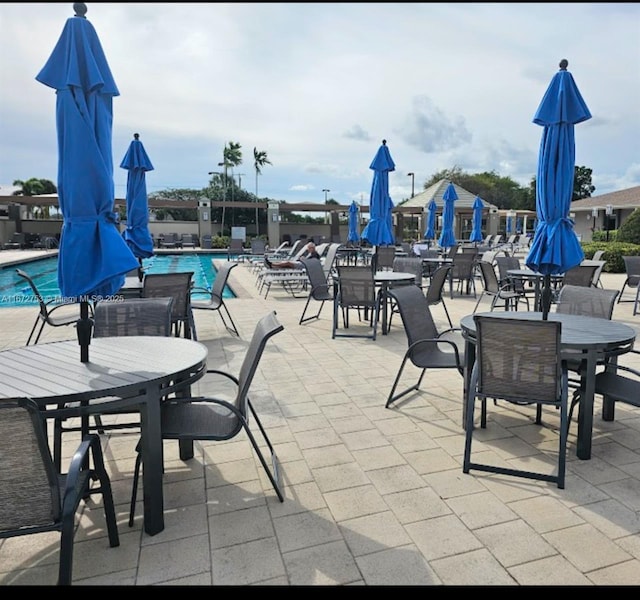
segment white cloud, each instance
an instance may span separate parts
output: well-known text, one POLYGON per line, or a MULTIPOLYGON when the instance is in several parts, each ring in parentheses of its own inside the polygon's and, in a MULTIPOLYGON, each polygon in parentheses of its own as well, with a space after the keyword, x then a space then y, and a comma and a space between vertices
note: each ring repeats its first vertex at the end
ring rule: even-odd
MULTIPOLYGON (((372 173, 368 167, 382 139, 386 139, 397 169, 389 178, 395 203, 410 195, 411 181, 405 173, 416 172, 416 190, 435 172, 455 165, 469 172, 493 171, 527 185, 536 170, 541 128, 532 123, 533 115, 560 61, 564 57, 594 118, 576 127, 576 163, 592 168, 596 195, 640 184, 637 141, 640 137, 640 6, 632 3, 597 4, 529 3, 292 3, 89 3, 87 17, 97 30, 121 94, 114 102, 114 164, 118 165, 134 133, 138 131, 155 168, 147 177, 149 191, 167 188, 204 188, 228 141, 240 142, 244 153, 243 184, 253 191, 252 147, 266 151, 272 164, 265 167, 259 181, 260 195, 287 200, 321 202, 326 188, 337 201, 368 200, 372 173)), ((35 80, 72 12, 71 3, 2 3, 0 15, 0 181, 38 177, 57 180, 57 152, 54 92, 35 80)), ((114 175, 117 196, 124 197, 127 172, 116 167, 114 175)))

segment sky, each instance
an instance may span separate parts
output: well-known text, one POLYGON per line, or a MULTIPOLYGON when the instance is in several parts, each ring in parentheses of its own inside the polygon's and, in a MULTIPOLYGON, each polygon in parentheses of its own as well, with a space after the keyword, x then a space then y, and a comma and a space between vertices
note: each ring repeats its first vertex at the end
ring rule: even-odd
MULTIPOLYGON (((87 3, 87 17, 96 29, 120 93, 113 101, 113 148, 115 197, 125 198, 127 171, 118 166, 137 132, 155 168, 146 177, 148 192, 179 188, 200 189, 207 187, 211 171, 219 171, 225 143, 240 143, 244 162, 232 172, 242 187, 259 196, 290 202, 324 203, 325 198, 368 205, 373 173, 369 167, 384 138, 397 168, 389 175, 390 195, 396 205, 418 191, 435 173, 456 167, 470 174, 492 171, 527 187, 536 173, 542 128, 531 121, 561 59, 567 58, 570 71, 593 117, 575 127, 576 164, 592 169, 593 197, 640 185, 640 4, 632 3, 87 3), (254 146, 271 160, 256 178, 253 156, 254 146)), ((55 92, 34 79, 49 57, 73 9, 70 3, 0 3, 0 195, 10 195, 13 181, 40 177, 57 183, 57 141, 55 125, 55 92)))

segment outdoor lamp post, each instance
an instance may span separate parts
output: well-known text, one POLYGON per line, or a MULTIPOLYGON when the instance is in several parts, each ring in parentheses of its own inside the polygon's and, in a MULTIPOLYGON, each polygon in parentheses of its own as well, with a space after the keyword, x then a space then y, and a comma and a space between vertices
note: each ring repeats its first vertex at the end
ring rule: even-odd
POLYGON ((516 212, 513 210, 508 210, 507 215, 507 219, 511 221, 511 227, 506 229, 508 229, 512 232, 515 232, 515 222, 516 212))
POLYGON ((611 204, 607 204, 606 207, 605 211, 606 215, 606 241, 609 242, 609 241, 610 219, 613 213, 613 207, 611 204))
POLYGON ((220 235, 222 236, 224 235, 225 217, 226 192, 228 163, 225 159, 223 162, 219 162, 217 166, 222 166, 224 169, 223 192, 223 196, 222 201, 223 205, 222 208, 221 231, 220 235))
POLYGON ((415 173, 413 172, 411 172, 406 175, 409 176, 412 178, 411 183, 411 198, 415 197, 414 196, 414 189, 415 173))
POLYGON ((325 196, 325 204, 327 203, 328 197, 329 196, 327 196, 330 191, 329 189, 323 189, 322 191, 324 192, 325 196))

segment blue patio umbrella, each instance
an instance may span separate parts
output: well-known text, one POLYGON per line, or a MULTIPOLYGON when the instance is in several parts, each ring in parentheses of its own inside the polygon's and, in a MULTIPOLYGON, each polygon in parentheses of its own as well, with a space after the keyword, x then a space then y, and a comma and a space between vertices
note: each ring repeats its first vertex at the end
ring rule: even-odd
POLYGON ((438 242, 441 247, 445 248, 449 248, 456 245, 456 238, 453 229, 455 209, 454 204, 458 197, 453 184, 450 181, 443 195, 444 206, 443 209, 443 227, 438 242))
POLYGON ((573 222, 569 215, 574 183, 575 155, 574 125, 589 119, 591 115, 570 72, 566 71, 569 62, 564 59, 560 63, 560 70, 554 76, 532 121, 544 127, 539 152, 536 186, 536 209, 538 223, 526 262, 528 267, 545 275, 542 296, 543 319, 547 318, 551 302, 551 275, 560 274, 580 264, 585 256, 573 228, 573 222))
POLYGON ((394 244, 394 236, 392 232, 392 213, 393 203, 389 195, 388 173, 396 169, 385 140, 384 139, 369 168, 374 170, 369 206, 370 220, 360 236, 374 246, 394 244))
POLYGON ((507 235, 511 234, 512 230, 512 218, 508 215, 507 214, 506 221, 505 229, 507 235))
POLYGON ((472 207, 473 209, 473 216, 472 218, 473 224, 469 242, 483 242, 482 227, 482 220, 484 205, 480 197, 476 196, 472 207))
POLYGON ((88 300, 114 295, 122 286, 127 272, 138 267, 138 262, 119 232, 114 205, 112 142, 112 99, 119 94, 95 29, 85 17, 86 7, 83 3, 74 3, 76 14, 67 20, 61 35, 48 60, 35 79, 56 90, 56 120, 58 143, 58 198, 63 220, 58 262, 58 282, 62 296, 81 300, 81 316, 77 328, 82 362, 88 362, 91 324, 88 314, 88 300))
POLYGON ((516 233, 522 233, 523 221, 520 217, 516 219, 516 233))
MULTIPOLYGON (((146 186, 146 172, 154 168, 137 133, 134 133, 134 139, 131 143, 119 167, 128 170, 126 199, 127 211, 127 226, 123 234, 125 240, 142 267, 142 259, 153 256, 153 242, 148 225, 148 202, 146 186)), ((139 274, 142 280, 142 270, 139 274)))
POLYGON ((435 201, 433 197, 427 205, 428 218, 427 219, 427 225, 424 236, 425 240, 434 240, 436 236, 435 237, 435 232, 436 216, 437 206, 435 201))
POLYGON ((349 208, 348 224, 349 226, 347 242, 356 243, 360 241, 359 224, 359 209, 358 204, 353 200, 349 208))

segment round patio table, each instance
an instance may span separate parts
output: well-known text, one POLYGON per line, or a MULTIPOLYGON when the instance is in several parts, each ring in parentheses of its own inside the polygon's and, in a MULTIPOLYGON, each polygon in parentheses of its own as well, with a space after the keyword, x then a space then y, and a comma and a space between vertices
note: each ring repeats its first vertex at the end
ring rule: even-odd
POLYGON ((144 530, 152 536, 164 530, 164 511, 162 478, 163 464, 160 405, 162 398, 172 391, 186 391, 189 385, 205 374, 208 351, 203 344, 184 338, 151 336, 98 337, 91 340, 89 362, 80 362, 80 349, 77 340, 54 342, 10 349, 0 352, 0 398, 28 397, 33 399, 45 413, 46 418, 78 416, 85 418, 89 415, 129 406, 139 406, 141 421, 141 441, 143 462, 144 516, 144 530), (67 403, 80 403, 76 408, 59 408, 67 403), (102 402, 91 402, 100 398, 102 402))
MULTIPOLYGON (((635 329, 618 321, 570 314, 548 313, 548 321, 561 321, 561 350, 572 351, 572 357, 577 350, 582 353, 585 366, 582 376, 584 392, 581 396, 578 419, 577 456, 581 459, 590 459, 591 453, 596 367, 598 360, 604 353, 611 355, 619 355, 631 350, 636 337, 635 329)), ((473 313, 462 318, 460 324, 465 343, 464 399, 469 392, 471 373, 475 360, 476 326, 473 313)), ((537 311, 503 311, 498 312, 475 313, 496 318, 542 320, 542 313, 537 311)), ((463 427, 466 422, 466 402, 463 402, 463 427)))

